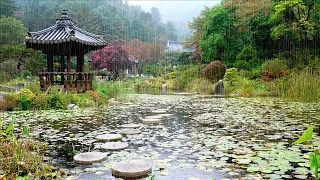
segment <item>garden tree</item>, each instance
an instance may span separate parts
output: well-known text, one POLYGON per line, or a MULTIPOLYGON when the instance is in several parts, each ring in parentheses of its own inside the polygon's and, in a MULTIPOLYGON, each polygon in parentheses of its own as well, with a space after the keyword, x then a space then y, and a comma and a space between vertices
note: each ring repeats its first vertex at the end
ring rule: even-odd
POLYGON ((258 55, 259 59, 268 59, 273 58, 275 51, 274 46, 275 48, 276 43, 271 37, 271 27, 273 26, 268 23, 270 16, 266 15, 262 13, 259 13, 254 17, 249 20, 248 25, 249 30, 251 37, 251 41, 258 51, 258 55))
POLYGON ((273 0, 262 0, 264 1, 258 0, 238 0, 236 1, 232 0, 227 0, 224 4, 223 3, 224 7, 229 8, 236 7, 235 14, 237 17, 237 21, 235 24, 239 29, 243 31, 247 31, 249 30, 247 25, 250 20, 260 14, 270 15, 270 8, 273 3, 273 0))
POLYGON ((205 16, 207 16, 208 20, 205 24, 205 30, 199 42, 199 46, 202 53, 201 59, 205 62, 209 62, 213 59, 219 59, 223 61, 227 66, 231 66, 236 59, 236 55, 240 52, 247 40, 245 36, 238 32, 238 30, 235 25, 236 19, 234 11, 235 11, 235 7, 226 8, 221 5, 219 5, 205 12, 205 16))
POLYGON ((21 22, 21 21, 18 20, 12 17, 9 17, 1 16, 0 21, 0 46, 3 45, 15 45, 24 43, 24 40, 27 35, 27 30, 21 22))
POLYGON ((13 16, 14 13, 17 9, 17 7, 14 1, 15 0, 3 0, 5 1, 0 1, 0 16, 13 16))
POLYGON ((150 43, 143 42, 137 39, 133 39, 128 43, 126 44, 125 49, 126 47, 126 52, 135 59, 141 62, 144 62, 149 61, 147 62, 155 61, 159 58, 161 54, 164 50, 164 46, 162 44, 158 44, 150 43))
POLYGON ((169 20, 166 24, 166 28, 168 32, 168 39, 171 40, 177 40, 178 38, 176 32, 176 30, 174 24, 170 21, 169 20))
POLYGON ((89 4, 77 1, 71 1, 65 4, 66 7, 70 7, 68 10, 68 16, 71 17, 74 22, 75 22, 76 26, 82 29, 95 34, 103 34, 101 25, 99 21, 99 18, 95 11, 91 8, 89 4))
POLYGON ((313 40, 317 34, 317 30, 319 26, 320 19, 314 17, 319 13, 320 9, 320 0, 279 0, 275 2, 272 8, 272 14, 270 18, 270 23, 274 24, 271 34, 272 38, 277 39, 283 38, 288 39, 293 39, 299 42, 303 42, 305 40, 313 40))
POLYGON ((125 44, 124 40, 118 39, 120 40, 115 40, 110 42, 106 47, 100 50, 94 51, 91 55, 91 60, 90 68, 94 70, 100 70, 104 69, 110 71, 116 75, 117 77, 121 71, 126 69, 134 63, 134 62, 130 61, 129 58, 128 54, 125 50, 125 44))
POLYGON ((190 29, 193 33, 193 36, 187 38, 188 41, 190 42, 194 42, 198 43, 201 39, 204 32, 205 32, 205 28, 204 24, 208 22, 208 17, 206 15, 210 9, 211 8, 206 7, 201 11, 199 16, 193 18, 193 21, 188 23, 188 25, 190 29))
POLYGON ((162 19, 161 21, 161 16, 160 12, 158 8, 152 7, 151 9, 151 13, 153 21, 153 22, 156 26, 157 24, 161 23, 162 19))
POLYGON ((22 73, 27 71, 33 75, 37 75, 42 69, 46 67, 46 61, 43 57, 40 51, 35 51, 32 49, 28 49, 23 45, 17 45, 13 46, 7 45, 5 46, 1 46, 0 49, 0 71, 2 72, 6 72, 8 76, 13 77, 17 75, 23 75, 22 73))
POLYGON ((224 64, 220 61, 217 60, 212 62, 203 69, 204 76, 208 79, 215 83, 216 82, 223 78, 225 74, 227 68, 225 64, 224 64))
POLYGON ((253 46, 249 45, 249 46, 244 47, 241 51, 236 57, 237 60, 236 61, 234 64, 238 69, 244 69, 249 70, 251 66, 252 67, 257 67, 255 66, 260 65, 258 61, 257 52, 257 51, 253 46))

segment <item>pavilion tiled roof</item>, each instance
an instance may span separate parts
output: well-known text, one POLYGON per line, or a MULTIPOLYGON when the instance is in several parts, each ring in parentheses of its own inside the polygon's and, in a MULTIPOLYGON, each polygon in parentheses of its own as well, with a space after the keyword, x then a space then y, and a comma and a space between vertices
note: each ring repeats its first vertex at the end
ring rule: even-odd
POLYGON ((56 44, 73 41, 81 43, 86 45, 97 46, 106 46, 107 42, 103 39, 104 35, 97 35, 90 33, 75 26, 72 20, 68 17, 67 13, 66 9, 62 10, 62 14, 61 18, 57 19, 56 20, 56 24, 53 26, 43 30, 36 32, 29 32, 29 37, 25 38, 27 43, 50 44, 56 44))

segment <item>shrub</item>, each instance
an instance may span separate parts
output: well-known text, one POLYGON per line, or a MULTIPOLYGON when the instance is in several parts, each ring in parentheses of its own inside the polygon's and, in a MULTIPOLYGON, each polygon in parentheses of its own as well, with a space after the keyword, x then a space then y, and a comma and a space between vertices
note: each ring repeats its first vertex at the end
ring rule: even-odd
POLYGON ((187 84, 191 82, 193 80, 201 77, 201 69, 200 65, 187 65, 189 66, 184 66, 181 70, 180 75, 178 79, 180 83, 180 86, 183 90, 187 85, 187 84))
POLYGON ((208 79, 214 82, 216 82, 221 79, 222 79, 225 74, 227 66, 220 61, 213 61, 207 66, 203 69, 204 76, 208 79))
POLYGON ((26 100, 33 101, 34 100, 36 96, 35 95, 30 89, 24 88, 23 89, 22 88, 18 94, 18 96, 22 97, 22 96, 26 98, 26 100))
POLYGON ((262 70, 263 80, 273 80, 274 78, 278 78, 284 76, 288 74, 288 69, 287 62, 279 59, 275 59, 273 60, 269 60, 265 61, 262 65, 262 70), (264 77, 265 76, 267 77, 264 77))
POLYGON ((0 99, 0 109, 7 110, 12 110, 16 107, 17 107, 19 102, 18 95, 15 93, 9 93, 11 94, 6 94, 3 99, 0 99))
POLYGON ((250 70, 251 65, 250 64, 250 63, 244 60, 236 60, 234 63, 234 67, 235 67, 240 70, 240 69, 243 70, 250 70))
POLYGON ((38 95, 34 101, 35 108, 43 110, 49 109, 49 107, 50 107, 48 103, 49 99, 49 96, 46 94, 42 94, 38 95))
POLYGON ((180 90, 181 88, 181 84, 179 80, 173 79, 175 80, 167 80, 167 83, 166 81, 168 89, 176 90, 180 90))
POLYGON ((237 69, 235 68, 231 68, 227 69, 227 70, 224 76, 224 80, 228 81, 232 84, 234 84, 239 81, 239 76, 237 74, 237 69))
POLYGON ((31 100, 24 96, 20 96, 19 98, 19 102, 17 108, 14 109, 16 110, 30 110, 33 105, 33 100, 31 100))
POLYGON ((66 109, 67 105, 62 99, 61 96, 60 97, 58 93, 53 93, 55 94, 51 94, 49 97, 48 102, 49 107, 53 109, 66 109))

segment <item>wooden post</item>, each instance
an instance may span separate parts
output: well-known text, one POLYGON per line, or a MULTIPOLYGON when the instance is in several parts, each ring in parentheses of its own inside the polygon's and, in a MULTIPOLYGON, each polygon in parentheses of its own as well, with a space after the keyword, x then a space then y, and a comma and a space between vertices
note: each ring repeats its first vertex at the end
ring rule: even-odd
POLYGON ((83 91, 83 89, 84 79, 83 81, 84 76, 83 71, 84 73, 84 54, 80 52, 77 55, 77 71, 78 75, 77 80, 77 87, 78 91, 83 91))
POLYGON ((64 83, 64 72, 63 74, 64 70, 64 66, 65 68, 64 63, 64 56, 61 56, 60 62, 61 68, 60 72, 61 70, 61 85, 65 84, 64 83))
POLYGON ((52 85, 53 83, 53 74, 54 70, 53 63, 53 57, 54 57, 52 52, 50 51, 48 51, 47 56, 47 60, 48 72, 50 73, 49 80, 52 85))
POLYGON ((67 57, 67 72, 71 72, 71 58, 69 54, 67 57))
POLYGON ((71 72, 71 58, 69 54, 67 57, 67 84, 66 88, 68 91, 71 87, 72 83, 70 72, 71 72))

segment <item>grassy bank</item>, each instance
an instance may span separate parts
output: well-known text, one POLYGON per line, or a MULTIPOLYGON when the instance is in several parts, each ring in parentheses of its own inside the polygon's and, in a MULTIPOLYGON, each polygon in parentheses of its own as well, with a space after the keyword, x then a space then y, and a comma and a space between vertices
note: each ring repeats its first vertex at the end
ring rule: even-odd
MULTIPOLYGON (((37 80, 29 82, 25 82, 25 87, 18 93, 8 93, 4 98, 0 100, 0 109, 7 110, 36 110, 59 109, 67 109, 68 104, 75 104, 80 107, 92 107, 103 106, 108 104, 109 99, 113 98, 114 100, 121 101, 134 101, 126 95, 132 92, 132 88, 130 83, 117 82, 93 81, 93 90, 82 93, 79 93, 71 91, 60 91, 54 86, 45 92, 40 90, 37 80)), ((21 82, 21 80, 13 80, 7 84, 9 85, 13 85, 17 82, 21 82)))
POLYGON ((276 91, 277 91, 279 96, 285 99, 302 102, 320 102, 320 74, 319 70, 316 70, 306 69, 299 72, 294 72, 287 76, 279 79, 274 82, 274 87, 276 91))

